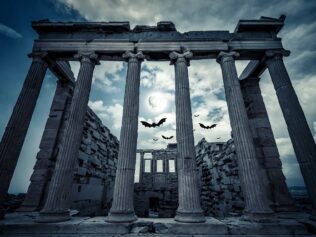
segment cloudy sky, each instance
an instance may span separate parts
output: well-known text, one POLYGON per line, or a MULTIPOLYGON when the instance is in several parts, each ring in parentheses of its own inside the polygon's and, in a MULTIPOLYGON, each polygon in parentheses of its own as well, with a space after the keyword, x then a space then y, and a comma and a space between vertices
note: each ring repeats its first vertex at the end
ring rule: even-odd
MULTIPOLYGON (((0 83, 0 136, 2 136, 21 88, 30 63, 26 55, 31 51, 33 41, 37 36, 30 26, 32 20, 49 19, 53 21, 129 21, 132 29, 136 24, 155 25, 158 21, 169 20, 174 22, 178 31, 182 32, 198 30, 226 30, 233 31, 239 19, 257 19, 261 16, 278 17, 283 13, 287 16, 285 26, 279 35, 283 38, 284 47, 292 51, 292 55, 284 60, 313 134, 316 139, 316 66, 316 42, 316 1, 260 0, 253 1, 169 0, 150 1, 140 0, 133 1, 123 0, 39 0, 21 1, 0 1, 0 68, 1 74, 0 83)), ((219 65, 213 60, 192 61, 189 68, 192 108, 194 114, 200 114, 197 118, 193 117, 196 144, 203 136, 209 141, 225 141, 229 139, 231 131, 223 87, 222 77, 219 65), (218 123, 217 127, 212 132, 199 129, 198 122, 207 124, 218 123)), ((174 68, 166 62, 144 62, 142 66, 139 120, 156 121, 165 116, 168 120, 161 128, 149 129, 139 125, 138 148, 164 148, 167 144, 160 135, 175 136, 174 75, 174 68), (153 138, 159 138, 154 143, 153 138)), ((114 62, 102 62, 95 70, 89 104, 102 120, 119 139, 126 70, 126 63, 114 62)), ((56 79, 49 71, 46 76, 20 158, 10 188, 11 193, 26 192, 41 137, 56 85, 56 79)), ((261 87, 283 164, 283 169, 289 185, 302 185, 303 182, 279 105, 269 76, 266 71, 262 76, 261 87)), ((237 69, 240 74, 248 62, 236 62, 237 69)), ((76 76, 79 69, 78 63, 70 63, 76 76)))

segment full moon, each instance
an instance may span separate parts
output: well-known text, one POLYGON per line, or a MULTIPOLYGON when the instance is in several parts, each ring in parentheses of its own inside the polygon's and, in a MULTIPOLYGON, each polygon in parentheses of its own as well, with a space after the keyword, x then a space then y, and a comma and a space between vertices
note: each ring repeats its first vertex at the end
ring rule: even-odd
POLYGON ((147 104, 150 110, 157 112, 160 112, 166 109, 168 102, 166 98, 164 97, 163 93, 157 92, 156 92, 149 94, 149 96, 147 98, 147 104))

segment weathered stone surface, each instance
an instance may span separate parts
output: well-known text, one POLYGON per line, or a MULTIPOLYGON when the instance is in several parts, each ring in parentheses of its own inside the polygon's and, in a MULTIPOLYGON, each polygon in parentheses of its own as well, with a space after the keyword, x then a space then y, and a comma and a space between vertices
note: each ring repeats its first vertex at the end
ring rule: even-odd
POLYGON ((176 168, 174 171, 170 171, 169 166, 169 162, 173 162, 174 168, 176 167, 177 149, 175 144, 169 144, 166 149, 152 150, 139 149, 141 166, 140 164, 139 182, 134 184, 134 206, 137 217, 151 217, 155 216, 163 218, 171 218, 175 216, 175 213, 178 206, 178 188, 177 173, 176 168), (149 173, 145 171, 145 161, 149 161, 152 168, 149 173), (158 172, 157 163, 158 159, 162 161, 162 172, 158 172), (144 159, 144 154, 148 155, 149 152, 152 158, 144 159))
POLYGON ((74 173, 74 168, 77 158, 81 140, 81 135, 83 130, 85 115, 87 110, 92 80, 93 72, 96 63, 97 55, 91 53, 83 53, 79 55, 81 63, 80 69, 76 83, 72 100, 70 107, 69 117, 65 127, 65 131, 63 135, 61 146, 57 157, 56 164, 50 184, 46 201, 37 221, 42 222, 48 222, 63 221, 69 219, 69 209, 71 201, 71 191, 74 173))
POLYGON ((178 195, 179 205, 176 213, 175 220, 180 222, 195 223, 205 222, 205 219, 200 205, 199 194, 199 190, 196 169, 193 128, 189 83, 188 71, 189 61, 192 57, 192 52, 182 49, 183 53, 172 52, 170 53, 171 63, 174 64, 175 72, 175 92, 176 114, 176 134, 178 153, 177 161, 178 183, 178 195))
POLYGON ((285 211, 294 210, 294 204, 285 181, 285 177, 282 171, 282 166, 277 147, 272 130, 259 85, 259 78, 253 78, 247 78, 240 81, 241 88, 249 122, 250 127, 256 150, 256 157, 262 169, 263 173, 262 177, 265 185, 265 189, 269 199, 271 202, 271 207, 277 211, 285 211))
POLYGON ((239 172, 241 179, 241 185, 245 201, 245 212, 251 215, 259 215, 272 213, 266 193, 264 189, 264 183, 262 179, 262 170, 256 158, 256 155, 254 143, 251 132, 245 107, 234 61, 234 57, 239 55, 235 52, 221 52, 218 57, 218 62, 220 63, 223 75, 224 86, 230 120, 238 159, 239 172))
POLYGON ((14 107, 9 121, 2 137, 0 145, 0 217, 1 220, 4 216, 4 211, 2 204, 7 194, 8 189, 20 154, 25 138, 40 91, 47 68, 47 65, 43 58, 47 54, 32 54, 33 60, 16 103, 14 107))
POLYGON ((298 162, 300 166, 301 172, 305 182, 307 190, 313 206, 313 218, 316 219, 316 187, 315 183, 316 177, 316 145, 299 102, 284 64, 283 59, 283 55, 287 56, 289 52, 285 51, 278 52, 276 51, 268 51, 266 64, 270 73, 281 109, 284 117, 298 162))
POLYGON ((225 143, 208 142, 203 138, 196 146, 196 160, 199 171, 200 177, 201 190, 200 195, 202 208, 206 215, 217 217, 232 216, 241 215, 245 205, 240 185, 240 179, 238 173, 238 169, 237 158, 233 140, 231 139, 225 143))
POLYGON ((137 219, 134 212, 133 200, 134 186, 134 180, 136 157, 138 130, 139 97, 140 76, 141 66, 144 56, 141 52, 133 53, 128 51, 123 55, 128 62, 128 66, 125 89, 122 122, 120 138, 120 147, 118 157, 118 161, 113 196, 113 202, 107 220, 110 222, 131 222, 137 219))
POLYGON ((214 218, 207 217, 205 223, 200 223, 188 224, 176 222, 172 219, 166 218, 160 219, 152 218, 140 219, 136 222, 132 223, 109 223, 105 222, 105 217, 97 217, 91 218, 75 217, 69 221, 61 223, 50 223, 44 224, 34 223, 33 220, 38 215, 34 213, 30 213, 26 215, 9 214, 5 220, 0 222, 0 230, 5 237, 12 236, 26 237, 35 236, 49 236, 53 237, 68 236, 89 236, 93 237, 110 236, 185 236, 269 236, 315 236, 315 222, 308 221, 306 215, 302 217, 289 216, 280 218, 275 222, 265 223, 256 223, 245 221, 239 218, 229 218, 218 220, 214 218))

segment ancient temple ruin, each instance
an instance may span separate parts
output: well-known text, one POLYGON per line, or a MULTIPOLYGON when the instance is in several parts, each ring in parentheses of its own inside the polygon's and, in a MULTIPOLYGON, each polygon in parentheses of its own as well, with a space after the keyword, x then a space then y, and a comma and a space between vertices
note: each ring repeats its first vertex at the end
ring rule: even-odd
MULTIPOLYGON (((98 65, 100 60, 113 61, 126 61, 128 65, 126 80, 122 123, 113 194, 113 203, 106 219, 107 223, 126 223, 136 221, 134 202, 134 179, 137 142, 141 64, 143 60, 156 61, 164 61, 171 64, 175 69, 176 129, 177 147, 176 170, 178 181, 178 205, 174 221, 182 223, 202 223, 206 221, 200 200, 200 191, 193 134, 188 71, 191 60, 216 60, 221 68, 239 170, 240 183, 245 207, 243 213, 246 217, 255 219, 270 216, 279 210, 286 211, 290 210, 293 204, 287 188, 274 138, 259 86, 260 76, 265 70, 269 71, 282 111, 313 207, 312 217, 315 217, 316 203, 316 146, 283 61, 283 57, 288 56, 290 52, 283 47, 282 39, 277 36, 284 24, 284 16, 277 19, 265 17, 255 20, 240 20, 233 33, 226 31, 196 31, 179 33, 172 22, 160 22, 155 26, 137 26, 131 30, 128 22, 59 22, 41 21, 33 22, 32 26, 39 36, 34 42, 31 55, 32 63, 0 144, 0 217, 4 217, 4 211, 1 207, 12 177, 47 69, 51 70, 58 78, 58 84, 63 88, 73 85, 67 120, 63 129, 63 136, 59 138, 55 131, 45 130, 60 139, 58 151, 51 149, 44 151, 44 143, 37 158, 54 152, 56 159, 49 183, 45 180, 47 191, 39 214, 35 221, 39 223, 65 221, 70 219, 71 193, 74 181, 74 167, 78 161, 78 149, 86 149, 82 145, 82 138, 94 68, 98 65), (74 80, 68 61, 80 61, 79 77, 74 80), (249 60, 248 64, 238 78, 234 60, 249 60)), ((38 159, 38 167, 50 166, 50 161, 38 159)), ((44 187, 42 183, 31 188, 35 190, 44 187)), ((100 148, 105 144, 101 137, 100 148)), ((60 112, 52 116, 58 118, 60 112)), ((35 175, 32 183, 38 180, 35 175)), ((23 206, 28 206, 27 199, 23 206)), ((97 166, 101 161, 95 160, 97 166)))

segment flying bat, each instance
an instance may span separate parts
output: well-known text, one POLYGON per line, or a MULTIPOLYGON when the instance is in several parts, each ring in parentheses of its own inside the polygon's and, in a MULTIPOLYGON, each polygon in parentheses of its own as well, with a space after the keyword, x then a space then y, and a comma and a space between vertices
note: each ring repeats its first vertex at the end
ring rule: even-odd
POLYGON ((153 138, 153 141, 158 141, 158 138, 153 138))
POLYGON ((166 118, 162 118, 158 123, 153 123, 151 124, 145 121, 141 121, 141 122, 143 126, 151 128, 151 127, 155 127, 159 126, 165 122, 166 120, 166 118))
POLYGON ((195 117, 199 117, 199 114, 195 115, 193 116, 195 117))
POLYGON ((199 122, 200 127, 206 129, 211 129, 215 127, 216 127, 217 124, 213 124, 210 126, 205 126, 204 124, 200 123, 199 122))
POLYGON ((222 137, 217 137, 217 139, 220 139, 222 137))
POLYGON ((167 137, 163 135, 162 136, 163 139, 167 139, 168 140, 173 138, 173 136, 167 137))

